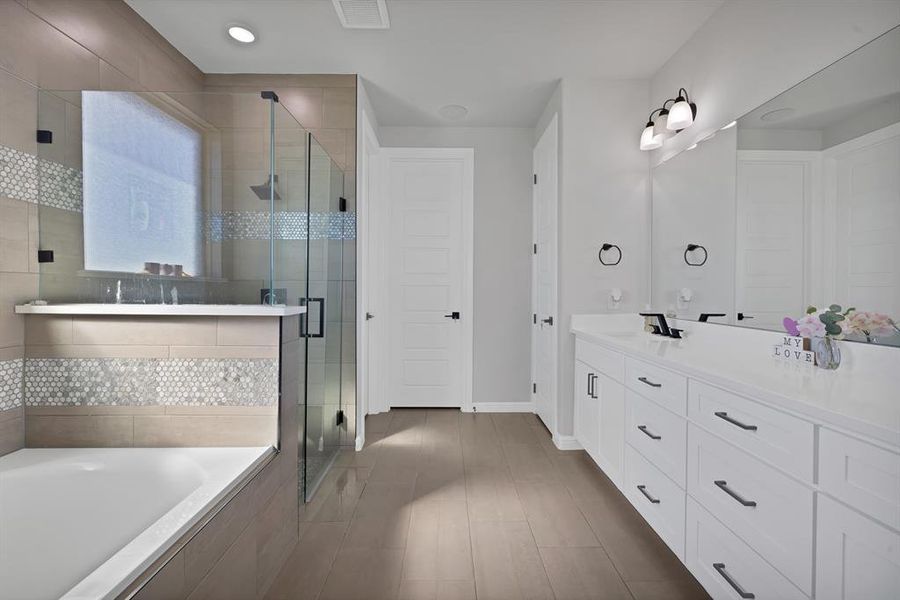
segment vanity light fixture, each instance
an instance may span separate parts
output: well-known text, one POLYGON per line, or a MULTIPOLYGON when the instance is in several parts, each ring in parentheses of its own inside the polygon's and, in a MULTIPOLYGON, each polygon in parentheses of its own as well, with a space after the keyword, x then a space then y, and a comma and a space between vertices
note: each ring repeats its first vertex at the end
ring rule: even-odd
POLYGON ((666 100, 661 107, 656 109, 651 112, 640 139, 640 149, 644 151, 653 150, 661 147, 664 141, 692 124, 697 114, 696 103, 690 102, 687 91, 681 87, 676 98, 666 100))
POLYGON ((246 27, 238 25, 233 25, 228 27, 227 31, 229 36, 236 41, 245 44, 253 43, 256 39, 256 35, 251 30, 246 27))
POLYGON ((687 91, 683 88, 680 88, 678 95, 670 110, 667 124, 668 130, 679 131, 693 124, 697 110, 696 105, 690 101, 687 91))

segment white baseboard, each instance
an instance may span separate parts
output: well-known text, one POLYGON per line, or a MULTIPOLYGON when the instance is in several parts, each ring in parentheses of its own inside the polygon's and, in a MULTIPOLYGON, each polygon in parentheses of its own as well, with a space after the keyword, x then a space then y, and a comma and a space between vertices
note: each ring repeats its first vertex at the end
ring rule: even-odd
POLYGON ((534 413, 534 402, 483 402, 472 404, 473 412, 496 413, 534 413))
POLYGON ((560 450, 579 450, 583 448, 578 441, 572 436, 554 435, 552 439, 556 447, 560 450))

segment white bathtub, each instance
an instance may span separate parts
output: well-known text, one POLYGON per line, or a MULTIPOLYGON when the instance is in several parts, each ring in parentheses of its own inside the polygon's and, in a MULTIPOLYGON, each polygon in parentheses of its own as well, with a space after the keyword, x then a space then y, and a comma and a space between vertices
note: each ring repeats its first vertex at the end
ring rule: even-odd
POLYGON ((25 449, 0 457, 0 600, 109 599, 116 597, 225 496, 235 483, 262 464, 273 451, 269 448, 126 448, 118 449, 25 449))

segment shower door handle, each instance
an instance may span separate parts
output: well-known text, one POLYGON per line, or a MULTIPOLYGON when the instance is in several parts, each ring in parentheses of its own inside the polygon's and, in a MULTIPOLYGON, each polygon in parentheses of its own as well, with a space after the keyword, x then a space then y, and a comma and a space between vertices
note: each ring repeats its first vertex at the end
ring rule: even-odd
POLYGON ((323 338, 325 326, 325 298, 320 297, 314 298, 300 298, 300 306, 307 306, 307 313, 301 314, 300 325, 300 336, 308 338, 323 338), (319 303, 318 333, 309 333, 309 311, 312 303, 319 303))

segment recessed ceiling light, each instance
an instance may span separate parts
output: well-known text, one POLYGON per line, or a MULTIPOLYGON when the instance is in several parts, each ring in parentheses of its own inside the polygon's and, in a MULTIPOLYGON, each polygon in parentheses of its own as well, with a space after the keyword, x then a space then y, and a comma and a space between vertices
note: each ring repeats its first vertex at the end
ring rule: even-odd
POLYGON ((256 38, 255 34, 249 29, 243 26, 233 25, 228 28, 227 32, 231 38, 241 43, 248 44, 254 42, 256 38))
POLYGON ((441 107, 438 112, 444 118, 448 120, 455 121, 461 120, 467 116, 468 110, 465 106, 453 104, 449 104, 441 107))
POLYGON ((720 130, 724 131, 733 127, 736 126, 736 120, 729 123, 722 127, 721 128, 720 130))
POLYGON ((760 120, 766 122, 773 122, 782 120, 793 115, 797 111, 792 108, 782 108, 767 112, 760 116, 760 120))

